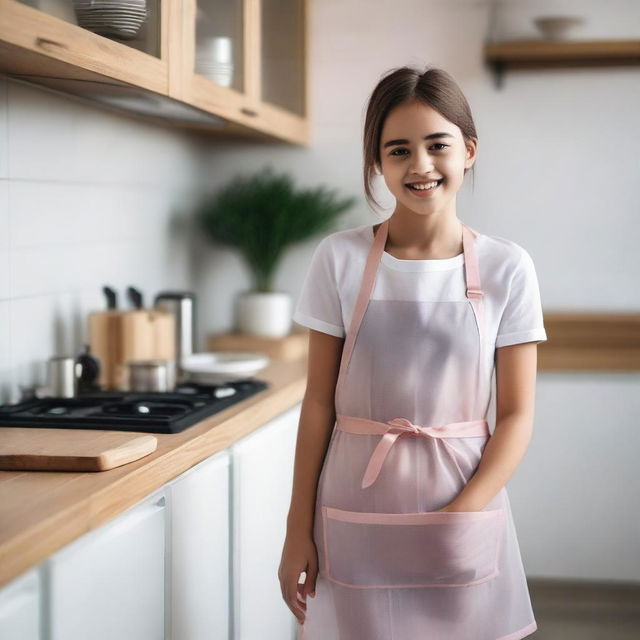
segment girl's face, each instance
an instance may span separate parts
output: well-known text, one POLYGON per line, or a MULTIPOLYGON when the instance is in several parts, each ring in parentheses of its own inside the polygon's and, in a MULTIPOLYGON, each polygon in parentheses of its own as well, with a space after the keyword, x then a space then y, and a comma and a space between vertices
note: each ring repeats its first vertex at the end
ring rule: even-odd
POLYGON ((465 168, 470 168, 475 161, 476 145, 471 142, 466 146, 460 129, 431 107, 414 100, 397 106, 389 113, 383 126, 380 142, 381 171, 387 186, 396 199, 398 208, 405 209, 418 214, 427 214, 450 211, 452 205, 455 216, 455 196, 463 181, 465 168), (416 182, 427 186, 437 179, 438 185, 429 189, 415 190, 406 184, 416 182))

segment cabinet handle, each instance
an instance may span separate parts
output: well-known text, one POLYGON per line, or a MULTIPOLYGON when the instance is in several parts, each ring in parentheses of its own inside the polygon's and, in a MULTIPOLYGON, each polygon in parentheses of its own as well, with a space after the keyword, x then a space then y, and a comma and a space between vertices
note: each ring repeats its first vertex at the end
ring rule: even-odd
POLYGON ((67 48, 66 45, 49 39, 40 37, 37 37, 35 44, 40 47, 46 50, 47 45, 53 45, 54 47, 67 48))
POLYGON ((243 114, 254 117, 258 115, 258 113, 254 110, 244 107, 243 106, 240 110, 243 114))

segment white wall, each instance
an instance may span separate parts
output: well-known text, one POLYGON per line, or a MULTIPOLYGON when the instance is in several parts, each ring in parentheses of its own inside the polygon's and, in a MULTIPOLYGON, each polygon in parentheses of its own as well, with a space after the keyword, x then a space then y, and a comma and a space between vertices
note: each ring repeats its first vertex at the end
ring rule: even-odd
MULTIPOLYGON (((361 176, 361 142, 366 100, 381 74, 393 67, 408 64, 442 66, 459 82, 471 105, 479 135, 479 155, 475 167, 475 185, 471 177, 458 195, 458 217, 485 233, 510 238, 529 250, 537 266, 544 310, 640 310, 638 250, 640 198, 637 187, 640 165, 640 76, 637 67, 506 72, 503 89, 495 90, 492 73, 482 63, 482 48, 486 38, 537 37, 529 19, 547 13, 578 12, 590 20, 579 34, 586 38, 640 38, 640 5, 636 2, 528 2, 517 0, 501 3, 491 27, 489 2, 416 0, 318 0, 311 3, 312 146, 309 150, 280 145, 237 144, 217 145, 210 152, 208 187, 214 188, 240 170, 248 173, 269 164, 291 173, 302 186, 325 184, 359 197, 359 204, 340 223, 345 228, 379 220, 365 205, 361 176)), ((531 576, 640 580, 640 520, 634 507, 640 488, 635 459, 640 443, 638 385, 639 373, 539 374, 535 431, 528 453, 508 485, 526 569, 531 576)), ((236 253, 201 243, 197 248, 196 284, 201 304, 200 335, 232 327, 235 293, 248 285, 248 275, 236 253)), ((290 252, 284 259, 275 287, 297 295, 317 238, 290 252)), ((383 185, 379 192, 387 204, 393 203, 383 185)))
POLYGON ((182 228, 198 178, 197 145, 193 138, 183 132, 149 124, 6 78, 0 78, 0 403, 19 401, 19 386, 46 383, 46 360, 54 354, 78 354, 87 338, 87 313, 106 308, 101 286, 107 284, 119 290, 121 306, 129 306, 123 297, 129 284, 141 288, 149 305, 159 289, 188 286, 191 281, 187 231, 182 228))

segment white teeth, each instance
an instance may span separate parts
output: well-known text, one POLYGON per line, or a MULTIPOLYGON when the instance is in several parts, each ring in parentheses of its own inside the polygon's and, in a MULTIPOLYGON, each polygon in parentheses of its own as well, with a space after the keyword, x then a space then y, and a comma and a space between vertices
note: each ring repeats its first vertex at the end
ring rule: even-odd
POLYGON ((438 181, 435 181, 430 183, 424 184, 417 184, 409 185, 409 188, 411 188, 419 190, 426 190, 434 187, 438 185, 438 181))

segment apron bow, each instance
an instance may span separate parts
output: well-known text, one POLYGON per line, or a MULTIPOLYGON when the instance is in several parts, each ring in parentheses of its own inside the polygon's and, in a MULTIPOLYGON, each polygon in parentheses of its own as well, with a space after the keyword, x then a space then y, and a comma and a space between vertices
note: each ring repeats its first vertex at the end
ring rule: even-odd
POLYGON ((406 418, 399 417, 387 422, 388 427, 373 452, 364 474, 361 487, 366 488, 372 484, 377 478, 385 459, 392 447, 399 437, 425 437, 433 439, 435 445, 440 440, 443 444, 447 453, 452 460, 464 483, 466 479, 456 459, 456 453, 469 462, 465 454, 446 441, 447 435, 444 431, 442 426, 424 427, 414 424, 406 418))

